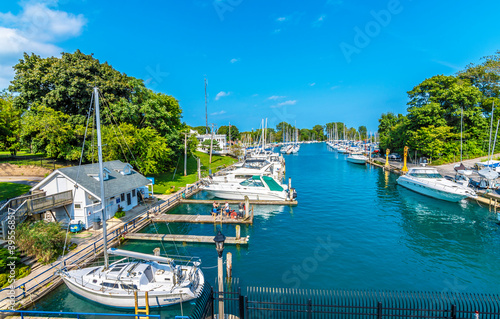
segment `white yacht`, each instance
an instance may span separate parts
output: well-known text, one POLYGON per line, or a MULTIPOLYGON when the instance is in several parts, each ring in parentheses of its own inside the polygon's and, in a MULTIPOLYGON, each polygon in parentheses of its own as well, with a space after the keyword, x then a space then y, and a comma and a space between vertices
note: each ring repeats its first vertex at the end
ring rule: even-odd
POLYGON ((427 167, 415 167, 409 169, 408 173, 399 177, 397 181, 398 184, 416 192, 425 195, 435 198, 452 202, 457 202, 467 197, 476 197, 475 192, 470 188, 443 178, 435 168, 427 167))
POLYGON ((195 299, 201 292, 204 282, 204 277, 199 267, 200 263, 196 261, 192 266, 176 265, 173 259, 111 248, 107 254, 128 257, 111 264, 106 269, 105 266, 91 267, 69 271, 65 270, 60 271, 60 275, 70 290, 79 295, 88 299, 108 306, 126 308, 134 307, 135 302, 134 291, 138 294, 138 306, 142 308, 146 306, 145 292, 148 292, 148 302, 150 307, 158 307, 171 305, 195 299), (137 259, 132 261, 127 258, 137 259))
POLYGON ((279 171, 277 171, 272 163, 266 162, 267 164, 261 168, 247 167, 239 167, 233 170, 228 171, 225 175, 215 176, 209 176, 203 180, 209 183, 239 183, 252 177, 253 176, 258 175, 271 176, 278 180, 279 180, 279 171))
POLYGON ((360 164, 364 165, 368 161, 368 157, 362 154, 358 153, 352 153, 345 159, 349 162, 356 164, 360 164))
POLYGON ((239 183, 233 182, 204 185, 200 188, 213 196, 223 199, 243 200, 247 195, 250 200, 262 200, 285 201, 296 198, 296 193, 294 189, 288 190, 287 185, 281 184, 271 177, 269 176, 252 176, 252 177, 239 183))

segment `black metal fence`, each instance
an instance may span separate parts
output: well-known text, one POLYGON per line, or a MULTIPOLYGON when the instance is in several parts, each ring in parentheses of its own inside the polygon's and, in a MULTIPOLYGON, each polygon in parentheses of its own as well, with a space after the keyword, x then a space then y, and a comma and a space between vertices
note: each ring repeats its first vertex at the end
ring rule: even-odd
POLYGON ((459 318, 500 319, 500 296, 492 294, 458 293, 448 292, 416 292, 392 291, 338 290, 321 290, 257 287, 247 287, 245 296, 241 292, 238 280, 234 280, 230 283, 225 282, 223 294, 206 287, 196 306, 198 310, 189 318, 196 319, 212 319, 219 311, 219 302, 223 300, 225 317, 245 319, 278 318, 318 319, 327 318, 379 319, 398 318, 461 319, 459 318))

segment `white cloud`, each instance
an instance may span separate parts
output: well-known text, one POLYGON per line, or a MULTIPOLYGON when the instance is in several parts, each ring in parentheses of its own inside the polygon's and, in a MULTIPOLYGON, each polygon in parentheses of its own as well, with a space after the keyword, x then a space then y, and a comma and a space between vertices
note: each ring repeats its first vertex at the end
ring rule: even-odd
POLYGON ((289 100, 276 104, 279 106, 291 105, 295 105, 297 101, 295 100, 289 100))
POLYGON ((216 101, 220 99, 222 97, 228 96, 232 93, 228 92, 226 92, 222 91, 218 93, 215 98, 216 101))
POLYGON ((66 12, 57 10, 57 0, 48 0, 37 3, 30 1, 22 1, 20 4, 22 8, 19 14, 15 15, 10 12, 4 13, 0 11, 0 89, 5 88, 13 77, 12 66, 17 63, 22 56, 24 52, 30 53, 34 53, 43 57, 57 55, 64 50, 55 44, 55 42, 62 41, 80 35, 87 21, 83 15, 76 15, 66 12), (7 68, 11 71, 6 72, 7 68))
POLYGON ((298 102, 295 100, 289 100, 282 102, 278 103, 275 105, 271 105, 270 108, 279 108, 283 106, 292 105, 294 105, 298 102))
POLYGON ((287 18, 285 17, 278 17, 276 20, 276 21, 281 22, 283 22, 287 20, 287 18))
POLYGON ((212 116, 221 115, 226 113, 226 111, 222 110, 223 111, 216 112, 209 114, 212 116))
POLYGON ((314 82, 312 83, 310 83, 309 86, 311 86, 311 87, 316 85, 316 83, 314 82))
POLYGON ((230 60, 230 63, 234 64, 235 63, 240 61, 240 59, 238 58, 234 58, 230 60))
POLYGON ((318 19, 313 22, 312 25, 314 27, 320 27, 323 23, 326 17, 326 15, 321 15, 318 19))
POLYGON ((339 85, 334 85, 336 86, 333 86, 329 89, 334 90, 340 87, 339 85))
POLYGON ((287 97, 285 96, 278 96, 272 95, 274 96, 271 96, 267 99, 270 100, 276 100, 281 99, 287 97))

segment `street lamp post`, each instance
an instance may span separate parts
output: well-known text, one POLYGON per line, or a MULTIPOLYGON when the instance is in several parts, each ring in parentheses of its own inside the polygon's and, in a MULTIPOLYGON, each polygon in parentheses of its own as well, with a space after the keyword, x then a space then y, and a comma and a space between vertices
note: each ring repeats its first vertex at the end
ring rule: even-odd
POLYGON ((226 238, 221 232, 220 229, 217 234, 214 238, 214 243, 215 241, 216 248, 218 255, 218 274, 219 296, 219 314, 218 318, 224 318, 224 307, 223 294, 224 290, 223 283, 223 258, 224 242, 226 238))

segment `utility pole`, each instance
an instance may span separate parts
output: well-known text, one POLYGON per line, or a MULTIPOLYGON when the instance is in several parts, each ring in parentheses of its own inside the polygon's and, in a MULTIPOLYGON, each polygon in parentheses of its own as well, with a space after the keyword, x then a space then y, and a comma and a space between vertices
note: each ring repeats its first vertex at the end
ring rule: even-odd
POLYGON ((212 132, 211 136, 210 151, 209 163, 211 164, 212 160, 212 154, 213 146, 214 130, 214 123, 212 123, 212 132))
POLYGON ((187 137, 188 133, 183 133, 185 137, 185 143, 184 147, 185 145, 184 160, 184 176, 187 176, 187 137))
POLYGON ((231 125, 229 121, 229 149, 231 146, 231 125))

